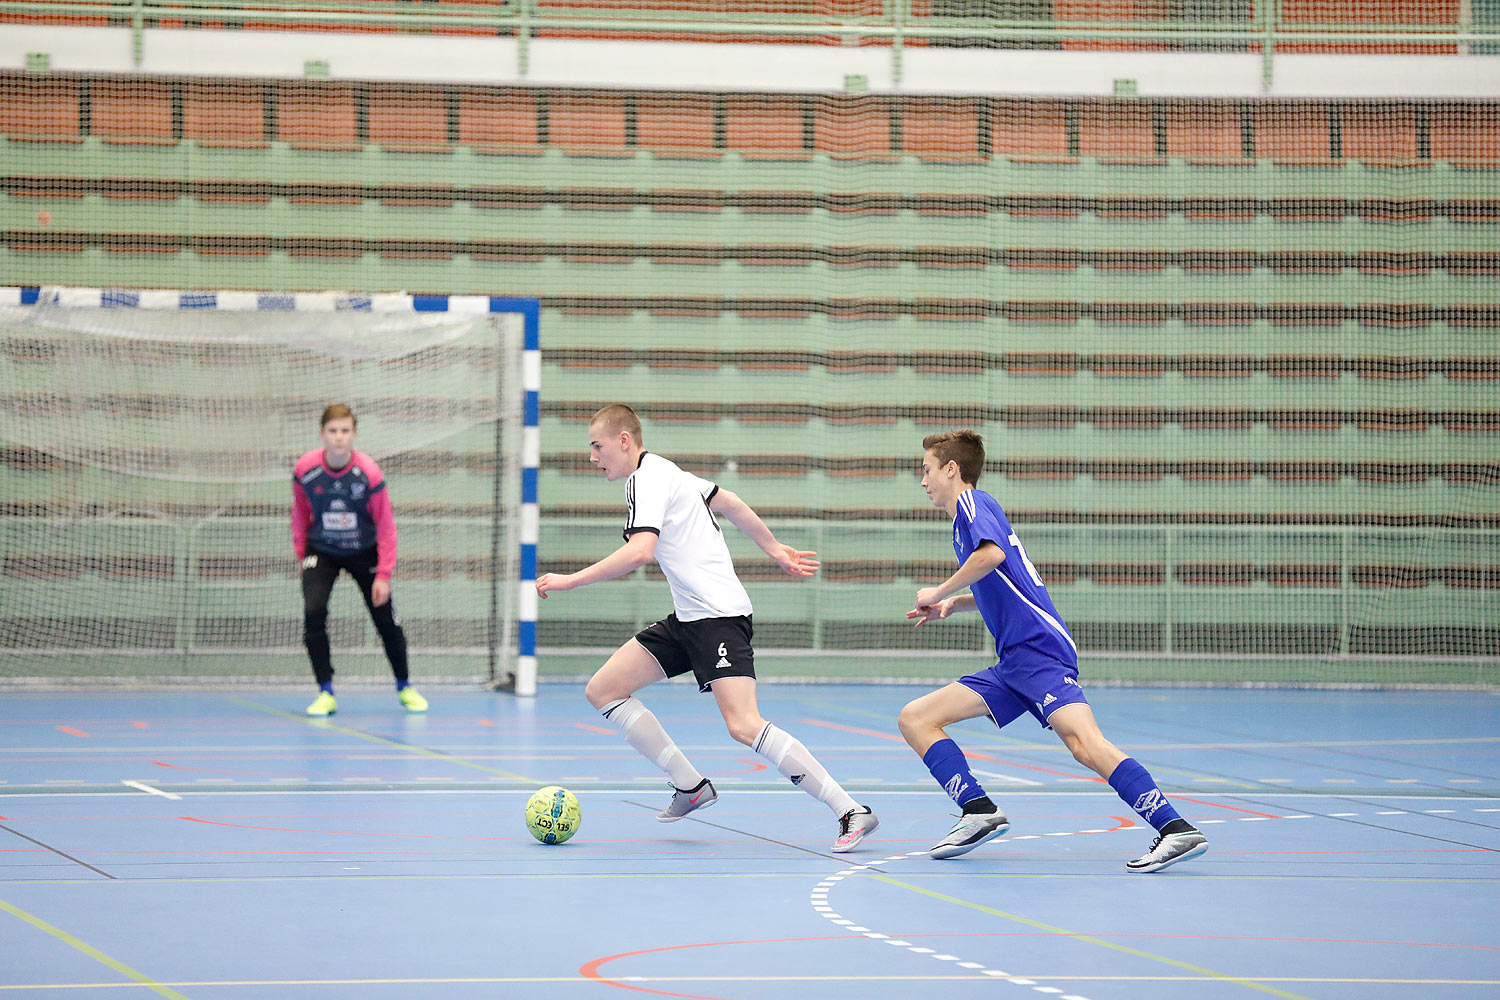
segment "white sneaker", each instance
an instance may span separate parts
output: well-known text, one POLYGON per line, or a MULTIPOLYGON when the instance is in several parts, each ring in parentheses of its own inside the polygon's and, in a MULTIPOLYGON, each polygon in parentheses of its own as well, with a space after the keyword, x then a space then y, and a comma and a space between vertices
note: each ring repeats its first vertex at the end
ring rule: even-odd
POLYGON ((705 778, 691 789, 679 789, 673 786, 674 797, 667 807, 656 816, 660 822, 676 822, 692 812, 711 806, 717 801, 717 794, 710 780, 705 778))
POLYGON ((1158 837, 1151 850, 1139 858, 1126 862, 1127 871, 1138 873, 1148 873, 1158 871, 1178 862, 1195 858, 1208 850, 1208 842, 1205 836, 1195 829, 1158 837))
POLYGON ((951 859, 967 853, 984 842, 1004 834, 1008 829, 1008 818, 997 808, 994 812, 961 815, 953 828, 929 853, 933 859, 951 859))
POLYGON ((830 850, 835 853, 845 853, 851 851, 869 834, 875 831, 879 825, 878 819, 869 807, 861 807, 845 813, 839 820, 841 832, 830 850))

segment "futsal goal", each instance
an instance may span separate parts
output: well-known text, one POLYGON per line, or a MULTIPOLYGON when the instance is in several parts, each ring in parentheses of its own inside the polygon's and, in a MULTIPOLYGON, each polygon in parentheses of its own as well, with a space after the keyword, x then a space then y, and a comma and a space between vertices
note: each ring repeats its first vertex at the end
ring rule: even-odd
MULTIPOLYGON (((0 682, 287 681, 310 676, 302 640, 301 601, 289 526, 292 468, 299 455, 318 446, 319 414, 331 403, 347 403, 359 417, 356 447, 379 463, 389 484, 400 541, 393 593, 419 680, 472 680, 534 694, 539 360, 537 301, 499 297, 389 294, 136 291, 36 287, 0 289, 0 390, 6 470, 0 488, 0 682)), ((354 585, 335 587, 329 626, 340 679, 389 678, 381 647, 354 585)))

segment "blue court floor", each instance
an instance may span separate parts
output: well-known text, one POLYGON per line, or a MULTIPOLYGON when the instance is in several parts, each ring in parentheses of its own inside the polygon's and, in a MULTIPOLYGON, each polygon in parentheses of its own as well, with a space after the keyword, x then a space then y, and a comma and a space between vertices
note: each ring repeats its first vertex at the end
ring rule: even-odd
POLYGON ((952 731, 1013 823, 1009 834, 958 860, 934 861, 923 854, 951 825, 954 809, 895 731, 896 711, 924 687, 763 685, 761 712, 802 739, 882 823, 856 854, 829 854, 837 826, 825 807, 785 783, 763 760, 728 738, 709 698, 680 683, 649 688, 642 697, 722 793, 717 806, 670 826, 653 818, 668 797, 663 777, 586 706, 579 686, 555 684, 533 699, 429 686, 430 713, 407 716, 387 690, 341 690, 339 714, 324 722, 302 716, 311 689, 146 692, 6 691, 0 704, 0 998, 557 998, 964 998, 1093 1000, 1266 997, 1366 1000, 1500 997, 1500 695, 1490 693, 1091 689, 1105 734, 1144 763, 1212 842, 1209 854, 1155 875, 1127 875, 1123 863, 1151 846, 1152 832, 1029 719, 1000 732, 978 721, 952 731), (584 811, 580 834, 562 847, 537 845, 523 827, 522 804, 534 788, 557 782, 576 790, 584 811))

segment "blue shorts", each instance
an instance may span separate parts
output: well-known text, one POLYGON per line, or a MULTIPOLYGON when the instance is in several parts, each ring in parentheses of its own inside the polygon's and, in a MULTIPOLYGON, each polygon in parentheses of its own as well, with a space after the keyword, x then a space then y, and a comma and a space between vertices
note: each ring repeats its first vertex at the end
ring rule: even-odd
POLYGON ((1029 712, 1045 728, 1050 728, 1046 718, 1055 710, 1069 704, 1088 704, 1079 682, 1077 668, 1047 657, 1032 656, 1015 658, 959 679, 959 683, 976 692, 985 702, 992 719, 999 728, 1029 712))

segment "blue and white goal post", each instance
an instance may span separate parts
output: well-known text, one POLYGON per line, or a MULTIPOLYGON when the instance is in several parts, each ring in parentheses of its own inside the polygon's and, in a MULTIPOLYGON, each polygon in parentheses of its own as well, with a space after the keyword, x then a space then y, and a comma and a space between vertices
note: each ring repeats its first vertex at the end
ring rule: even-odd
MULTIPOLYGON (((347 403, 358 416, 358 449, 373 457, 388 482, 399 535, 392 593, 407 635, 414 681, 475 680, 530 696, 536 693, 540 350, 538 300, 498 296, 385 293, 130 290, 56 287, 0 287, 0 444, 7 457, 0 539, 10 578, 0 622, 0 680, 37 677, 59 680, 308 680, 289 521, 291 471, 299 456, 319 446, 319 416, 330 403, 347 403)), ((331 616, 342 624, 333 647, 340 679, 387 683, 390 668, 354 587, 336 587, 331 616)))

